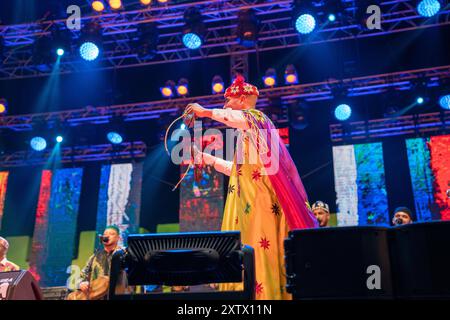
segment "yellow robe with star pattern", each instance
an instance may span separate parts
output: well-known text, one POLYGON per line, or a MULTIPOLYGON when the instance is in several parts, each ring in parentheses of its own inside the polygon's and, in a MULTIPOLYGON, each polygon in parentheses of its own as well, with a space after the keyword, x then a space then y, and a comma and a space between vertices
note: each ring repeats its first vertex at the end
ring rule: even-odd
MULTIPOLYGON (((262 300, 291 299, 291 295, 286 292, 286 277, 284 259, 284 240, 288 235, 288 226, 284 215, 268 176, 264 174, 265 169, 260 160, 249 161, 249 151, 255 146, 246 138, 237 143, 243 143, 244 160, 242 164, 236 166, 236 155, 233 164, 228 187, 228 194, 224 211, 222 231, 240 231, 242 243, 250 246, 254 249, 255 257, 256 285, 256 300, 262 300)), ((243 290, 243 283, 236 284, 224 284, 220 286, 220 290, 243 290)))

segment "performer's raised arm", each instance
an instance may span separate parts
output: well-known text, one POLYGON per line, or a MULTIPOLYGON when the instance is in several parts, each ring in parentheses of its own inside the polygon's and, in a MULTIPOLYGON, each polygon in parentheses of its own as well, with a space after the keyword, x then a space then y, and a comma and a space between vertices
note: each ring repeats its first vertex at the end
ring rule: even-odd
POLYGON ((228 108, 226 103, 224 109, 217 109, 219 108, 211 109, 207 109, 196 103, 187 105, 187 112, 193 112, 198 118, 207 117, 225 124, 229 127, 245 130, 249 128, 246 120, 241 110, 235 110, 228 108))

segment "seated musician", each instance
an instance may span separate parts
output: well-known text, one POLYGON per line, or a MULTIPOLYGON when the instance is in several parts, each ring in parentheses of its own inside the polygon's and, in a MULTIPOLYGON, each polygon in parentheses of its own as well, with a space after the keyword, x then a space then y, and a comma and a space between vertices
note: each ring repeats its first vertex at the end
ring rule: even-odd
POLYGON ((79 285, 79 289, 88 296, 92 286, 92 283, 99 279, 102 278, 106 281, 104 285, 109 284, 110 267, 113 254, 118 250, 124 249, 118 245, 120 238, 120 229, 116 226, 112 225, 106 227, 101 238, 103 249, 97 250, 89 259, 86 265, 81 272, 81 281, 79 285))
POLYGON ((0 237, 0 272, 19 271, 20 267, 12 262, 7 260, 6 256, 9 248, 9 244, 7 240, 2 237, 0 237))

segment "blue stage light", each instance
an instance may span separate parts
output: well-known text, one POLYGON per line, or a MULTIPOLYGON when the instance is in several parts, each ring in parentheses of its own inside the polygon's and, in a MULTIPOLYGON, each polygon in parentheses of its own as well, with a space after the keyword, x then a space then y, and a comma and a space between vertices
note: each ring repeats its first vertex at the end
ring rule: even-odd
POLYGON ((95 43, 91 42, 84 42, 80 47, 79 51, 82 58, 87 61, 92 61, 96 59, 99 55, 99 48, 95 43))
POLYGON ((123 142, 123 138, 119 133, 115 132, 110 132, 108 133, 107 134, 107 139, 113 144, 119 144, 123 142))
POLYGON ((308 34, 312 32, 315 28, 316 24, 315 18, 312 15, 308 14, 302 14, 296 19, 295 26, 297 31, 301 34, 308 34))
POLYGON ((42 137, 36 136, 38 137, 33 137, 30 142, 30 145, 33 150, 38 151, 42 151, 46 149, 47 145, 47 144, 46 140, 42 137))
POLYGON ((346 104, 339 104, 335 109, 335 115, 336 119, 341 120, 339 121, 344 121, 350 118, 352 111, 350 106, 346 104))
POLYGON ((423 104, 424 102, 424 98, 422 97, 418 97, 416 100, 417 103, 419 104, 423 104))
POLYGON ((202 44, 202 40, 200 36, 194 33, 188 33, 184 35, 183 36, 182 40, 184 45, 189 49, 193 49, 192 50, 200 48, 202 44))
POLYGON ((421 16, 426 17, 431 17, 435 15, 440 11, 441 5, 439 1, 437 0, 420 0, 417 6, 417 11, 421 16))
POLYGON ((64 49, 60 48, 58 48, 56 52, 58 56, 63 56, 65 52, 64 49))
POLYGON ((63 141, 63 137, 59 135, 59 136, 56 137, 56 141, 57 143, 61 143, 63 141))
POLYGON ((439 105, 440 103, 441 108, 448 110, 450 110, 450 94, 446 94, 448 95, 441 96, 439 100, 439 105))
POLYGON ((336 20, 336 16, 334 14, 330 14, 328 15, 328 19, 330 22, 334 22, 336 20))
POLYGON ((181 130, 185 130, 186 128, 186 126, 183 122, 180 126, 181 130))

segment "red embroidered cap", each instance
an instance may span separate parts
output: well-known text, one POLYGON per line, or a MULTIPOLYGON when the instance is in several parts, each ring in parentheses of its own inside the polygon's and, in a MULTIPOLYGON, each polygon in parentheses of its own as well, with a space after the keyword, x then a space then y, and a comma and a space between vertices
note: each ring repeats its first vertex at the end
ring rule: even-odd
POLYGON ((259 96, 259 92, 256 86, 253 85, 245 82, 245 81, 243 77, 244 76, 238 75, 235 80, 231 85, 231 86, 227 88, 224 94, 225 99, 226 98, 231 97, 239 97, 243 95, 250 96, 250 95, 254 95, 259 96))

